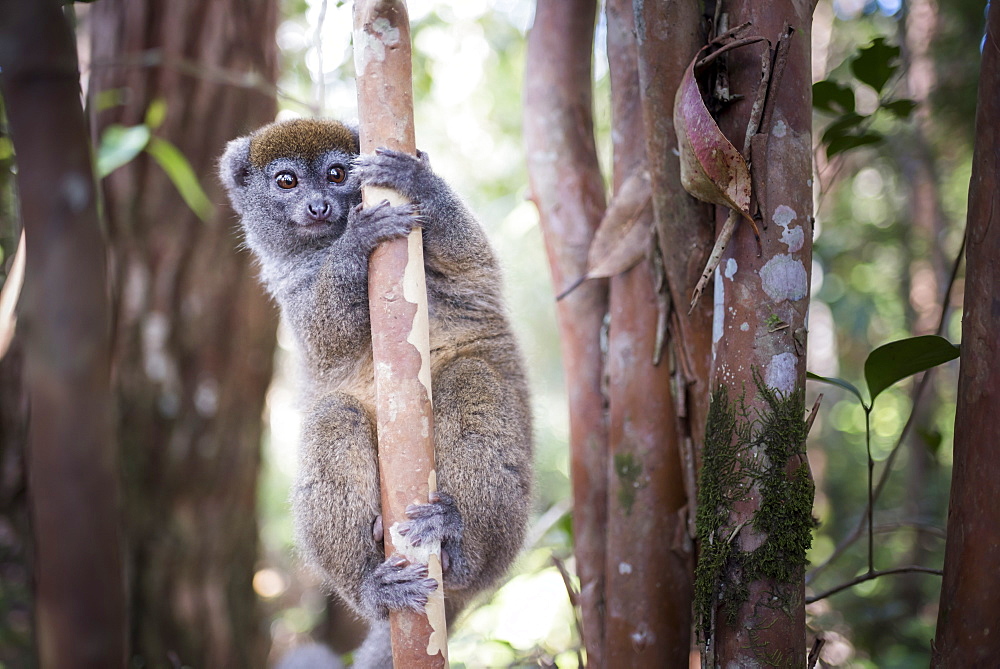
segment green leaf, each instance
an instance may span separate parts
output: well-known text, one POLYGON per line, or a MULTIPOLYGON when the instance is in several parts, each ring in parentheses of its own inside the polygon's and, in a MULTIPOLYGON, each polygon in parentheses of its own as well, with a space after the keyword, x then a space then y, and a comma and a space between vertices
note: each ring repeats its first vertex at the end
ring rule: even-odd
POLYGON ((152 101, 148 107, 145 116, 144 123, 151 129, 159 128, 162 124, 165 118, 167 110, 166 100, 161 97, 152 101))
POLYGON ((0 161, 4 161, 14 156, 13 144, 9 137, 0 136, 0 161))
POLYGON ((131 161, 150 143, 150 129, 144 125, 139 125, 128 127, 117 124, 112 124, 107 127, 102 135, 97 151, 97 173, 99 178, 104 178, 116 169, 131 161))
POLYGON ((124 104, 125 92, 125 88, 116 88, 112 89, 108 89, 97 92, 93 99, 92 105, 97 112, 102 111, 124 104))
POLYGON ((813 98, 813 107, 820 110, 838 114, 851 113, 855 111, 855 96, 853 90, 849 87, 842 85, 830 80, 823 80, 813 84, 812 90, 813 98))
POLYGON ((860 50, 858 55, 851 63, 851 71, 857 79, 874 89, 880 95, 885 85, 897 70, 899 66, 896 62, 900 54, 900 47, 886 44, 884 38, 880 37, 873 40, 871 45, 860 50))
POLYGON ((859 398, 863 406, 868 407, 858 388, 846 380, 834 377, 824 377, 807 371, 806 375, 808 379, 840 387, 849 391, 859 398))
POLYGON ((830 158, 839 153, 862 146, 874 144, 882 141, 884 136, 874 131, 866 131, 858 134, 848 134, 832 139, 827 145, 827 157, 830 158))
POLYGON ((865 363, 864 372, 872 402, 884 390, 904 378, 931 368, 959 357, 960 349, 942 337, 935 335, 925 335, 892 342, 879 347, 870 353, 865 363))
POLYGON ((154 136, 150 141, 147 150, 165 172, 172 182, 185 202, 196 215, 204 221, 208 221, 213 211, 213 206, 201 186, 189 162, 177 147, 168 141, 154 136))
POLYGON ((901 99, 888 102, 883 102, 880 106, 891 113, 898 118, 903 119, 907 119, 918 105, 915 100, 907 99, 901 99))
POLYGON ((827 144, 835 138, 849 134, 853 130, 868 117, 854 112, 850 112, 843 115, 829 125, 825 129, 821 139, 822 143, 827 144))

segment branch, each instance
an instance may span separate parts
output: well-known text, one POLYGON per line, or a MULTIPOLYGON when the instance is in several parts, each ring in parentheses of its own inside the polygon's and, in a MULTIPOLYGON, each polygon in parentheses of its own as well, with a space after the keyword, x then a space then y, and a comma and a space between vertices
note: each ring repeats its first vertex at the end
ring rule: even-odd
MULTIPOLYGON (((914 392, 909 415, 892 450, 884 462, 883 468, 874 490, 872 504, 877 501, 885 486, 898 452, 916 421, 918 405, 933 376, 934 368, 923 373, 914 392)), ((838 544, 832 554, 822 563, 813 568, 806 577, 806 584, 813 582, 823 570, 831 564, 861 537, 867 522, 868 505, 851 532, 838 544)), ((944 290, 942 301, 942 307, 937 332, 942 334, 946 322, 951 294, 965 250, 967 236, 963 236, 962 242, 955 258, 948 284, 944 290)))
POLYGON ((939 575, 943 575, 943 570, 919 566, 907 566, 877 571, 871 571, 854 578, 831 589, 814 596, 806 597, 805 604, 811 604, 837 593, 864 582, 883 576, 904 573, 925 573, 939 575))
MULTIPOLYGON (((424 274, 422 232, 416 227, 407 237, 383 243, 373 253, 369 262, 369 299, 375 379, 379 466, 386 555, 400 554, 412 562, 426 563, 430 574, 439 584, 427 603, 424 614, 407 611, 390 611, 394 667, 423 668, 447 666, 447 639, 440 544, 413 546, 396 531, 399 523, 406 521, 405 508, 412 503, 428 503, 430 494, 436 490, 427 299, 424 274)), ((362 153, 370 153, 381 146, 416 154, 413 120, 411 52, 408 15, 403 0, 357 0, 354 12, 354 41, 362 153)), ((388 199, 394 206, 405 202, 399 194, 387 189, 365 187, 362 197, 366 207, 388 199)))

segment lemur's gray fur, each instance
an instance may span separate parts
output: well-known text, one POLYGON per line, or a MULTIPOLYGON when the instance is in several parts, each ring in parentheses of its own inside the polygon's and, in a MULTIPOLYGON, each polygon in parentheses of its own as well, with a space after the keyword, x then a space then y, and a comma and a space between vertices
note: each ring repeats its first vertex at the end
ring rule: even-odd
POLYGON ((389 666, 385 619, 390 609, 422 609, 434 585, 424 565, 384 557, 376 451, 373 376, 367 285, 368 257, 379 241, 407 234, 414 224, 423 228, 429 310, 436 466, 440 491, 432 503, 410 506, 406 531, 415 539, 442 541, 446 603, 450 619, 477 593, 495 584, 514 560, 522 543, 531 501, 532 469, 532 431, 528 392, 521 355, 505 314, 497 261, 480 225, 448 185, 430 167, 426 157, 385 150, 359 157, 357 131, 334 120, 296 120, 271 124, 229 143, 220 163, 220 176, 240 217, 247 244, 260 261, 262 283, 278 303, 297 340, 302 362, 304 419, 299 474, 291 497, 299 544, 310 560, 320 567, 341 597, 374 625, 372 634, 356 655, 356 666, 389 666), (409 199, 413 205, 359 207, 361 186, 390 187, 409 199))

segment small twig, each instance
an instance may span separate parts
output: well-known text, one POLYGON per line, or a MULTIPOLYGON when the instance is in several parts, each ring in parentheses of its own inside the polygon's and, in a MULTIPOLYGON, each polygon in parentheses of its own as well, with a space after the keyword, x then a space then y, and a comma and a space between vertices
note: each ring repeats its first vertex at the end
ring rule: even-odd
POLYGON ((572 502, 569 498, 558 501, 554 504, 539 517, 530 527, 525 537, 524 546, 529 547, 535 547, 552 528, 568 513, 572 510, 572 502))
POLYGON ((750 27, 752 23, 748 21, 724 32, 709 40, 709 45, 724 44, 727 40, 732 39, 739 33, 744 31, 750 27))
POLYGON ((964 232, 959 249, 954 260, 947 287, 942 297, 942 303, 938 326, 935 331, 939 336, 943 336, 947 321, 947 313, 950 307, 951 301, 951 293, 962 261, 964 257, 967 236, 964 232))
POLYGON ((171 57, 164 54, 162 49, 152 48, 119 58, 98 60, 91 63, 90 71, 119 67, 132 67, 147 68, 160 67, 171 68, 197 79, 256 91, 268 96, 280 98, 314 111, 318 111, 312 105, 284 92, 281 88, 265 81, 259 73, 251 71, 245 72, 237 72, 228 69, 215 67, 191 59, 171 57))
POLYGON ((805 422, 806 424, 806 436, 810 432, 818 412, 823 396, 821 392, 817 397, 811 412, 805 422))
POLYGON ((943 576, 943 570, 925 567, 913 565, 913 566, 900 567, 877 571, 870 571, 824 592, 814 596, 806 597, 805 604, 811 604, 859 584, 882 576, 905 573, 925 573, 943 576))
MULTIPOLYGON (((584 636, 584 629, 580 615, 579 593, 573 585, 571 577, 563 561, 554 555, 551 558, 562 579, 572 608, 575 626, 580 636, 580 642, 582 647, 586 648, 584 636)), ((584 665, 581 653, 578 649, 577 653, 578 659, 578 666, 582 668, 584 665)))
MULTIPOLYGON (((561 576, 570 602, 575 609, 579 604, 579 593, 574 586, 570 575, 563 560, 554 555, 551 558, 561 576)), ((582 631, 582 627, 577 619, 578 628, 582 631)))
MULTIPOLYGON (((887 482, 888 477, 897 454, 916 421, 917 409, 925 390, 930 384, 934 369, 924 372, 917 385, 907 420, 894 446, 886 460, 881 475, 874 492, 874 500, 878 499, 887 482)), ((854 528, 836 547, 832 554, 822 563, 813 568, 806 577, 807 584, 815 580, 819 574, 857 541, 866 525, 867 509, 866 513, 862 515, 854 528)), ((941 334, 944 330, 950 298, 965 251, 966 238, 963 234, 963 239, 954 261, 950 278, 942 297, 942 308, 936 333, 941 334)))
POLYGON ((733 234, 740 215, 736 210, 731 209, 725 222, 720 232, 701 276, 693 292, 688 314, 692 313, 698 302, 709 280, 721 261, 722 256, 733 234))
POLYGON ((807 669, 814 669, 820 657, 821 650, 825 643, 825 639, 821 636, 819 636, 815 639, 807 659, 807 669))
POLYGON ((768 88, 768 95, 765 103, 762 127, 765 134, 769 134, 773 115, 776 104, 777 93, 780 89, 783 72, 787 63, 790 40, 795 31, 793 27, 786 24, 784 29, 779 37, 775 52, 772 70, 771 84, 768 88))
POLYGON ((762 41, 767 41, 765 37, 758 36, 744 38, 731 42, 727 43, 703 58, 695 64, 695 71, 699 72, 709 65, 719 57, 731 50, 752 44, 762 41))

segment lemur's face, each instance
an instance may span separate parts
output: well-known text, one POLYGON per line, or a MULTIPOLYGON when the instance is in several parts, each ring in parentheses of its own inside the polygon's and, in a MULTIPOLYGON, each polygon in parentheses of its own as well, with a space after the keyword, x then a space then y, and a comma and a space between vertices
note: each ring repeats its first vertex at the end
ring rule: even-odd
POLYGON ((271 124, 248 136, 230 142, 220 162, 220 175, 235 209, 241 214, 241 223, 249 246, 259 253, 289 253, 304 244, 329 243, 345 233, 348 212, 361 201, 357 181, 349 177, 358 150, 357 133, 338 121, 302 119, 271 124))
POLYGON ((307 238, 338 236, 343 232, 350 209, 360 201, 360 195, 356 186, 349 177, 353 156, 338 150, 332 150, 311 161, 301 158, 279 158, 270 162, 262 172, 262 183, 258 186, 266 189, 266 198, 274 214, 275 222, 299 236, 307 238))

